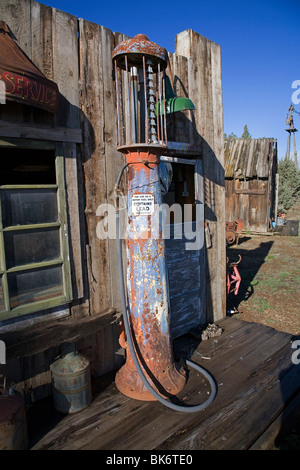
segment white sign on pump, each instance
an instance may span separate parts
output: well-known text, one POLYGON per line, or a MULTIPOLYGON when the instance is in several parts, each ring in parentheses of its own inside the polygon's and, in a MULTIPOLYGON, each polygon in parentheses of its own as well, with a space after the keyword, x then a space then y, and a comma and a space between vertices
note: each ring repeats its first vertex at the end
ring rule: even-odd
POLYGON ((154 213, 154 195, 150 193, 137 193, 132 195, 132 211, 133 215, 153 215, 154 213))

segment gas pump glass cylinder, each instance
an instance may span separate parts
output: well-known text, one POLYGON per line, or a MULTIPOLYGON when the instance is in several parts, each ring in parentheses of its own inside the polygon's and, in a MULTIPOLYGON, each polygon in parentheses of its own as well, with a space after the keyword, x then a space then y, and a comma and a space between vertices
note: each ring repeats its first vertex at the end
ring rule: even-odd
MULTIPOLYGON (((170 332, 168 291, 164 240, 162 236, 161 191, 159 172, 160 158, 167 148, 166 117, 164 110, 165 91, 164 78, 167 59, 165 50, 151 41, 144 35, 137 35, 132 39, 119 44, 113 52, 113 58, 115 75, 118 119, 118 150, 124 154, 128 163, 127 212, 127 291, 129 307, 129 314, 133 341, 135 349, 134 353, 138 359, 145 376, 152 387, 162 396, 168 397, 177 394, 184 386, 186 382, 185 373, 174 360, 170 332), (126 92, 124 97, 119 91, 126 92)), ((155 400, 153 396, 144 385, 136 369, 124 334, 120 334, 120 345, 126 348, 126 362, 117 373, 115 382, 119 390, 125 395, 142 400, 155 400)))

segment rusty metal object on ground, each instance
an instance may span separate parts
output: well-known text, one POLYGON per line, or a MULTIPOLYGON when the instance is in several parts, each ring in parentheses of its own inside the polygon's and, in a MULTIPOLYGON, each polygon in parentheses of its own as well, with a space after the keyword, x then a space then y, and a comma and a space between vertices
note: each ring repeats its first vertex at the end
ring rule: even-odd
POLYGON ((243 220, 237 219, 237 220, 230 222, 231 221, 226 221, 226 240, 229 246, 230 245, 235 243, 238 244, 238 240, 239 236, 241 233, 244 225, 243 220))

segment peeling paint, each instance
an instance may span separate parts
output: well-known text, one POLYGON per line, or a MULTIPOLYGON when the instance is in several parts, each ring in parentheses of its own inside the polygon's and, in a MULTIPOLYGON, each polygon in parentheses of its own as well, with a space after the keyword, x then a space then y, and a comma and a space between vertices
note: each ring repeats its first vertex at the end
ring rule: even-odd
MULTIPOLYGON (((129 119, 135 126, 129 125, 129 137, 126 133, 125 145, 121 145, 119 132, 121 123, 120 113, 118 111, 118 150, 125 155, 128 168, 127 183, 128 187, 127 208, 127 288, 132 336, 137 357, 147 378, 157 391, 164 396, 174 395, 184 387, 186 379, 185 374, 174 361, 170 336, 166 262, 164 241, 162 235, 162 214, 157 208, 161 206, 161 188, 159 171, 160 157, 166 150, 166 126, 160 118, 160 125, 153 114, 155 97, 153 74, 157 73, 158 88, 156 95, 156 103, 161 100, 162 72, 167 66, 168 57, 165 49, 152 42, 144 35, 139 34, 133 38, 118 44, 112 54, 115 69, 117 104, 121 102, 119 98, 118 77, 126 76, 129 91, 129 84, 136 68, 143 77, 141 84, 143 91, 143 104, 145 113, 139 113, 137 108, 133 114, 129 113, 129 119), (137 141, 139 129, 143 142, 132 144, 137 141), (120 69, 126 70, 122 74, 120 69)), ((136 370, 129 350, 127 349, 126 363, 116 374, 116 384, 119 390, 126 395, 143 400, 154 400, 153 396, 143 384, 136 370)), ((131 105, 129 92, 125 98, 130 110, 131 105)))
MULTIPOLYGON (((161 202, 161 191, 159 181, 159 156, 137 150, 126 156, 133 162, 139 162, 131 165, 131 177, 128 187, 128 206, 127 211, 128 221, 127 228, 128 232, 127 245, 127 284, 130 315, 136 346, 136 352, 149 379, 155 382, 156 389, 166 397, 171 391, 173 395, 183 388, 186 378, 183 372, 178 373, 178 367, 175 363, 170 338, 169 311, 165 251, 165 245, 162 236, 162 221, 157 210, 154 216, 134 215, 132 211, 132 195, 143 192, 154 196, 155 203, 159 206, 161 202), (144 160, 151 161, 148 165, 138 163, 144 160)), ((126 363, 117 375, 116 383, 122 382, 121 388, 123 393, 142 399, 152 400, 151 395, 140 382, 132 362, 128 349, 126 363)))

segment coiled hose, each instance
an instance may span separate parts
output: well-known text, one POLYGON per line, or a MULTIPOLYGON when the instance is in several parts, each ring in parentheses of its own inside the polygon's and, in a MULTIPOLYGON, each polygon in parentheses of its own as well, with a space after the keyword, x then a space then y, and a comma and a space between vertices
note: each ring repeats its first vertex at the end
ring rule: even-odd
MULTIPOLYGON (((132 358, 137 371, 143 383, 150 393, 160 402, 164 405, 176 411, 185 412, 198 412, 208 407, 214 399, 217 392, 217 388, 215 382, 210 374, 203 368, 199 365, 188 360, 186 360, 186 364, 201 373, 209 381, 211 388, 211 393, 208 399, 201 404, 188 406, 187 404, 179 405, 173 403, 159 395, 156 391, 150 384, 144 374, 137 357, 131 335, 128 310, 127 306, 124 281, 122 249, 122 240, 120 234, 120 214, 117 206, 115 214, 116 216, 116 229, 117 243, 118 265, 119 277, 121 296, 121 302, 123 318, 126 336, 127 341, 132 358)), ((128 165, 127 163, 121 170, 116 186, 117 191, 124 170, 128 165)))

